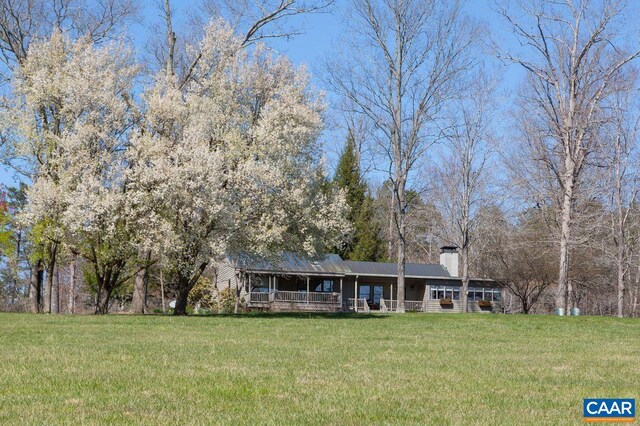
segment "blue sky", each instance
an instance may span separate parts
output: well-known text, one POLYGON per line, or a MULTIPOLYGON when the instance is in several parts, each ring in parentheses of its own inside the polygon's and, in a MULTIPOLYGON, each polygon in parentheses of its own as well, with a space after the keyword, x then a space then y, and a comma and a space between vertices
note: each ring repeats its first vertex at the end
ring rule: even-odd
MULTIPOLYGON (((312 75, 317 76, 322 72, 322 60, 330 55, 340 36, 345 30, 345 22, 347 18, 347 1, 339 0, 332 13, 316 14, 297 19, 293 24, 302 26, 304 33, 289 40, 276 40, 271 42, 270 46, 279 52, 288 55, 295 64, 306 64, 312 75)), ((136 23, 130 26, 129 31, 136 48, 142 53, 146 41, 150 33, 149 28, 159 21, 159 13, 153 0, 140 0, 140 16, 136 23)), ((486 23, 495 35, 506 42, 511 42, 509 35, 501 31, 501 27, 495 14, 490 8, 491 0, 470 0, 466 6, 470 15, 486 23)), ((341 146, 343 135, 338 131, 333 131, 329 129, 323 137, 326 155, 331 164, 341 146)), ((519 70, 512 66, 504 69, 503 88, 508 91, 514 90, 522 74, 519 70)), ((173 4, 177 15, 175 25, 179 27, 185 23, 184 13, 189 2, 175 0, 173 4)), ((0 183, 14 186, 16 181, 10 169, 2 168, 0 172, 0 183)), ((313 82, 316 87, 323 90, 322 83, 319 78, 314 77, 313 82)), ((328 94, 329 102, 332 94, 328 94)))

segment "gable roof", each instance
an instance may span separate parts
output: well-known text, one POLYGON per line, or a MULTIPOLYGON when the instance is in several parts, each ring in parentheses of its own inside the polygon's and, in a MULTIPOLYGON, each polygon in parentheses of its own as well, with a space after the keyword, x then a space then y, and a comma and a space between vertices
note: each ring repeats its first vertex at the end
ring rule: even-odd
MULTIPOLYGON (((377 262, 355 261, 344 261, 350 270, 350 275, 376 276, 385 277, 397 277, 397 263, 377 262)), ((410 278, 451 278, 451 276, 445 268, 439 264, 420 264, 406 263, 405 277, 410 278)))

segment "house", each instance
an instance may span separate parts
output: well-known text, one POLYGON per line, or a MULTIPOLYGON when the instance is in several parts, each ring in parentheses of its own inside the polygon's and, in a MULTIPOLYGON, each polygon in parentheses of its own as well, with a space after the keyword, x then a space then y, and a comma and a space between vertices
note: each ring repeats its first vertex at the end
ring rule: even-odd
MULTIPOLYGON (((217 267, 216 286, 218 291, 228 287, 236 289, 249 308, 279 311, 302 311, 333 312, 349 310, 359 312, 394 312, 397 307, 397 267, 395 263, 353 261, 345 261, 335 253, 316 260, 288 253, 275 262, 254 259, 250 257, 228 258, 217 267)), ((440 264, 406 264, 405 277, 405 310, 423 312, 461 312, 461 280, 458 274, 458 252, 455 246, 441 247, 440 264)), ((502 289, 494 280, 474 277, 470 280, 468 292, 468 311, 473 312, 491 312, 502 300, 502 289)))

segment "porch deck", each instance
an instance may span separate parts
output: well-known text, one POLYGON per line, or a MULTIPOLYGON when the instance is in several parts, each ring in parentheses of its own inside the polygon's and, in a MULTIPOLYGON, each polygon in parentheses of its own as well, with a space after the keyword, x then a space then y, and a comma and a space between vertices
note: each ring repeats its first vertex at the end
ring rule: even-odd
MULTIPOLYGON (((265 308, 276 311, 300 311, 323 312, 338 312, 344 309, 355 312, 368 313, 372 311, 378 311, 382 313, 392 313, 397 312, 397 300, 380 299, 379 309, 372 309, 365 298, 348 298, 343 306, 342 294, 338 293, 284 291, 274 290, 269 292, 253 292, 248 295, 247 306, 251 308, 265 308)), ((461 301, 455 300, 449 305, 441 305, 439 300, 416 301, 412 300, 405 300, 405 312, 447 313, 462 313, 461 301)), ((492 307, 481 307, 478 301, 468 301, 468 312, 479 313, 492 313, 492 307)))
POLYGON ((326 312, 337 312, 342 310, 342 296, 338 293, 312 292, 282 291, 275 290, 268 292, 255 292, 249 293, 248 297, 247 306, 251 308, 268 308, 275 311, 303 311, 326 312))
MULTIPOLYGON (((405 300, 405 312, 448 313, 462 313, 462 304, 459 300, 452 301, 451 305, 441 305, 439 300, 413 301, 405 300)), ((494 307, 481 307, 478 301, 468 301, 468 312, 475 313, 491 313, 494 307)), ((397 312, 397 301, 381 299, 380 302, 380 312, 397 312)))

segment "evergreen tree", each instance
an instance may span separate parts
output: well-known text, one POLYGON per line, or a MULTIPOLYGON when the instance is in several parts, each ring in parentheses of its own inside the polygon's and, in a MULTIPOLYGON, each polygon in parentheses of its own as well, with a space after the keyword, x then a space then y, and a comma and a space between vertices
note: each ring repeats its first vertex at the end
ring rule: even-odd
POLYGON ((383 244, 379 237, 380 224, 376 220, 373 200, 368 192, 368 186, 361 176, 356 151, 355 142, 352 132, 349 131, 346 143, 339 160, 334 178, 334 183, 337 187, 346 190, 346 201, 350 208, 348 219, 353 229, 352 239, 337 249, 342 258, 347 260, 376 261, 381 260, 384 256, 383 244))

